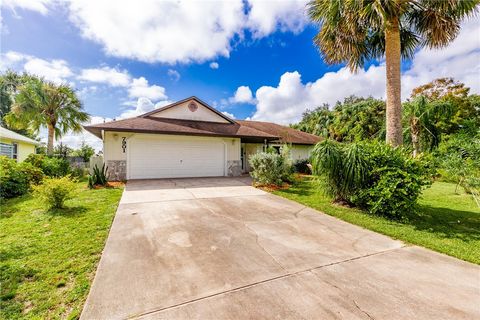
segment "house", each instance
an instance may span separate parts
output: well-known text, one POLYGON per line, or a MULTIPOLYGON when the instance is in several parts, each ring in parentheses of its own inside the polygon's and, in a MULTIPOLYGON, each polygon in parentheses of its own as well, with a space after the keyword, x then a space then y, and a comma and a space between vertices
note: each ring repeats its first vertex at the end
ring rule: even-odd
POLYGON ((36 147, 41 143, 32 139, 2 127, 0 127, 0 156, 6 156, 10 158, 15 159, 19 162, 23 161, 27 158, 29 154, 35 153, 36 147))
POLYGON ((85 129, 103 140, 104 161, 108 167, 110 179, 117 180, 188 177, 237 176, 250 170, 248 162, 250 155, 262 151, 268 146, 279 147, 286 143, 291 145, 291 160, 307 159, 313 145, 319 141, 319 137, 284 126, 268 122, 234 120, 210 106, 196 97, 191 97, 136 117, 88 126, 85 129))

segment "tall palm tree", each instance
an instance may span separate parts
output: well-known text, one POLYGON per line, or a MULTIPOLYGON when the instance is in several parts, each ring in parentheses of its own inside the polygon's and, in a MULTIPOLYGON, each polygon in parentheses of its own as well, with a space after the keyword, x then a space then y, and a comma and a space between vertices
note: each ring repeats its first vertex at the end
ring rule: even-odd
POLYGON ((479 0, 313 0, 307 4, 309 16, 312 21, 321 25, 321 30, 313 40, 323 53, 325 61, 330 64, 345 63, 353 71, 363 67, 368 60, 385 57, 386 71, 386 95, 387 99, 386 122, 386 141, 395 146, 403 144, 401 120, 402 116, 401 93, 401 58, 412 58, 417 48, 424 46, 431 48, 437 48, 447 46, 459 33, 461 20, 477 11, 479 0))
POLYGON ((48 132, 47 154, 53 154, 53 147, 54 139, 60 137, 69 131, 78 132, 82 131, 82 123, 88 121, 89 117, 88 113, 84 112, 82 104, 72 89, 67 85, 58 85, 54 83, 35 78, 18 87, 18 93, 15 97, 15 101, 10 112, 5 118, 9 125, 19 128, 27 128, 34 132, 38 132, 42 127, 46 127, 48 132))

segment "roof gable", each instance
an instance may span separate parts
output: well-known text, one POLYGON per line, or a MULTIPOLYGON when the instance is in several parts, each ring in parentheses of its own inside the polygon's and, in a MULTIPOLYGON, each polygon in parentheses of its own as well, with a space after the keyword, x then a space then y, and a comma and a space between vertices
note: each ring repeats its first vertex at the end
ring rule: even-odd
POLYGON ((22 135, 15 132, 2 127, 0 127, 0 138, 8 139, 16 141, 20 141, 31 144, 38 145, 41 143, 32 139, 22 135))
POLYGON ((235 121, 218 111, 196 97, 191 97, 142 115, 141 117, 146 117, 161 118, 183 120, 187 120, 222 123, 235 123, 235 121))

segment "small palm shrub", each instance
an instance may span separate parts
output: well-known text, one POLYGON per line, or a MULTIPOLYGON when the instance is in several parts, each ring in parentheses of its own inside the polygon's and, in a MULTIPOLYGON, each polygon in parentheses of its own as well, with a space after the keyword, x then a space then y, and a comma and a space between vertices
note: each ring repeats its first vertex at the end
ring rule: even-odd
POLYGON ((63 208, 66 200, 73 198, 74 192, 76 187, 74 183, 69 176, 67 176, 60 178, 48 178, 44 179, 42 184, 33 187, 35 197, 46 205, 47 209, 54 209, 63 208))
POLYGON ((262 152, 250 156, 249 163, 252 169, 250 174, 256 183, 264 185, 281 185, 285 181, 290 181, 292 173, 292 166, 283 154, 262 152))
POLYGON ((94 166, 92 174, 88 176, 88 187, 92 189, 94 186, 98 185, 103 186, 107 185, 108 180, 107 177, 108 167, 107 167, 103 164, 101 169, 96 165, 94 166))
POLYGON ((336 201, 343 201, 363 209, 372 214, 384 216, 395 219, 403 218, 414 210, 417 200, 424 187, 431 185, 433 171, 427 163, 421 159, 411 157, 408 151, 401 148, 394 148, 381 142, 367 142, 348 144, 342 144, 330 140, 326 140, 316 145, 312 153, 314 173, 322 177, 325 181, 326 191, 333 196, 336 201))

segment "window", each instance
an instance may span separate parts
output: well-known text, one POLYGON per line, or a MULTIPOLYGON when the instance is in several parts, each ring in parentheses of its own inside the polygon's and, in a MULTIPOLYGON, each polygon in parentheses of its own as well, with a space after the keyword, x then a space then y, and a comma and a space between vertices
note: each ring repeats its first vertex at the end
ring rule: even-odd
POLYGON ((13 149, 12 155, 12 159, 18 159, 18 144, 16 143, 12 143, 13 149))
POLYGON ((12 158, 13 151, 13 147, 11 144, 1 143, 0 144, 0 156, 5 156, 9 158, 12 158))

